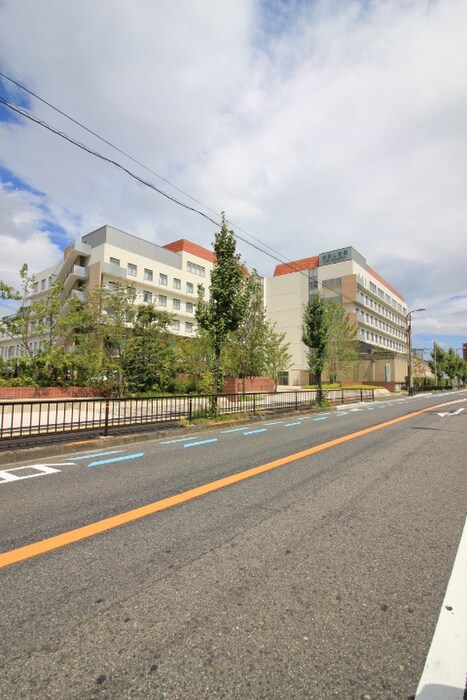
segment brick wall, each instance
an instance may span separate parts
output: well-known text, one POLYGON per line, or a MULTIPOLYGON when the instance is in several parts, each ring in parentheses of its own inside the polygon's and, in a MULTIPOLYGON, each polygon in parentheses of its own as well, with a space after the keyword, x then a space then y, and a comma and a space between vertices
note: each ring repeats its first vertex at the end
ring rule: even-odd
POLYGON ((0 386, 0 400, 15 400, 48 399, 90 398, 100 397, 103 393, 97 388, 89 387, 12 387, 0 386))
POLYGON ((245 381, 245 392, 274 392, 275 390, 274 379, 267 377, 257 377, 247 378, 244 380, 240 378, 226 377, 224 380, 224 384, 223 393, 226 394, 243 393, 243 387, 245 381))

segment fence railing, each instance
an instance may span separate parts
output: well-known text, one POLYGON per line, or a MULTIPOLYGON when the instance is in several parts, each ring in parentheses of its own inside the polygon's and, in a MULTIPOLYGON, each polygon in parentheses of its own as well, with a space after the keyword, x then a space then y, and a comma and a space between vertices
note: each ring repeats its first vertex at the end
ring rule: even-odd
MULTIPOLYGON (((301 390, 275 393, 258 393, 211 395, 193 395, 132 399, 90 399, 0 402, 0 441, 10 438, 53 435, 78 431, 99 431, 106 436, 112 428, 150 424, 156 426, 185 419, 189 421, 211 415, 215 406, 218 414, 257 413, 311 408, 316 399, 316 390, 301 390)), ((327 400, 331 405, 374 400, 374 389, 341 389, 324 392, 327 400)))

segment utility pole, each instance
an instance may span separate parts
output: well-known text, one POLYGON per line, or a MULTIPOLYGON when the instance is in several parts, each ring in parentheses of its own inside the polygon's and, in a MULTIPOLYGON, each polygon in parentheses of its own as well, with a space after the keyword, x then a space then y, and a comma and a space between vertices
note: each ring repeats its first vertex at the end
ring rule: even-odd
POLYGON ((436 347, 436 343, 434 340, 433 344, 433 348, 434 366, 435 382, 435 386, 437 386, 437 365, 436 367, 437 359, 436 347))
POLYGON ((408 370, 407 374, 408 380, 408 395, 411 396, 413 392, 412 381, 412 350, 411 327, 411 317, 413 313, 424 311, 427 309, 423 308, 420 308, 411 311, 407 313, 406 320, 407 342, 407 360, 408 370))

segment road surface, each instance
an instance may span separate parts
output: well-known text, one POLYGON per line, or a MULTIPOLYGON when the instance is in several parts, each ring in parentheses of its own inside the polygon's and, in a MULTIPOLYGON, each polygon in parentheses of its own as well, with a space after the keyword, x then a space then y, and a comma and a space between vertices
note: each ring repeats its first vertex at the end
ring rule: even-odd
POLYGON ((0 590, 2 606, 0 629, 0 698, 46 700, 192 699, 196 698, 408 700, 416 693, 461 538, 466 512, 467 393, 401 399, 243 425, 219 426, 199 433, 127 445, 116 439, 94 441, 75 453, 1 466, 0 475, 0 590))

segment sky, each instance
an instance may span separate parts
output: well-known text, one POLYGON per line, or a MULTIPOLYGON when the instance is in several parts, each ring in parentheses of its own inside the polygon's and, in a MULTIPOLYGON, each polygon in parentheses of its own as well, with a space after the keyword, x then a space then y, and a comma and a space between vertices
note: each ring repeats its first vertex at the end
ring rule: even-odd
MULTIPOLYGON (((265 276, 272 276, 276 262, 301 258, 351 245, 404 296, 409 309, 426 308, 412 317, 413 346, 430 350, 434 341, 457 350, 467 341, 467 1, 461 0, 101 0, 0 0, 0 71, 120 149, 121 153, 0 76, 0 96, 88 147, 115 161, 150 183, 217 222, 223 210, 238 239, 237 248, 247 266, 265 276)), ((56 264, 65 246, 106 223, 161 245, 184 237, 210 248, 218 227, 205 217, 180 206, 39 125, 0 105, 0 280, 17 285, 20 266, 27 261, 32 272, 56 264)), ((11 310, 3 303, 0 314, 11 310)))

